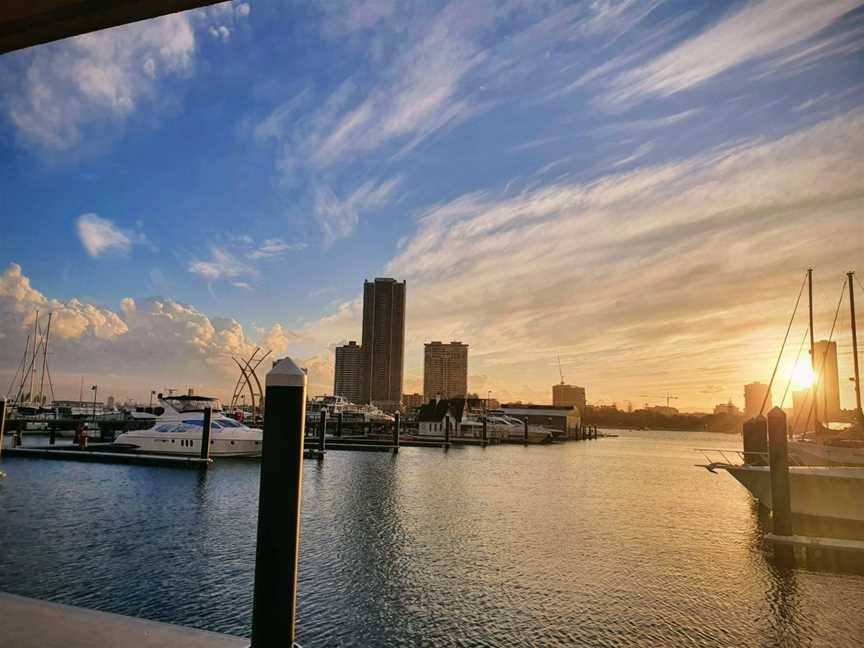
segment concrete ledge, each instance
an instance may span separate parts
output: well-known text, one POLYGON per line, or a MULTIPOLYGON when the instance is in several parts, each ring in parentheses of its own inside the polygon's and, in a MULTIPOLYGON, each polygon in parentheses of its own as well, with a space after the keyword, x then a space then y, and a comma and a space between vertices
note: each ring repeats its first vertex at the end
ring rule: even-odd
POLYGON ((790 536, 782 536, 771 533, 766 533, 764 537, 768 541, 777 544, 801 547, 856 552, 864 553, 864 541, 857 540, 794 535, 790 536))
POLYGON ((106 463, 191 468, 206 467, 213 460, 192 456, 162 455, 138 453, 124 453, 113 451, 85 450, 75 449, 63 449, 51 447, 41 448, 25 447, 3 448, 3 455, 10 457, 56 460, 66 460, 99 463, 106 463))
POLYGON ((0 592, 0 648, 231 648, 248 648, 250 641, 247 639, 146 620, 21 597, 0 592))

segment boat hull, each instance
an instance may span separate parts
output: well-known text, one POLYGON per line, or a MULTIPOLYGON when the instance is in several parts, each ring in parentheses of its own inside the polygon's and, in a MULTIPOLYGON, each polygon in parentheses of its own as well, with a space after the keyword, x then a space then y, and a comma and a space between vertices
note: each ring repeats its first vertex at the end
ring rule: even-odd
MULTIPOLYGON (((841 468, 813 466, 793 466, 789 468, 791 509, 794 514, 864 522, 864 468, 850 467, 841 468)), ((767 508, 771 509, 771 494, 770 469, 766 466, 722 466, 731 475, 767 508)))
MULTIPOLYGON (((114 445, 118 446, 127 447, 140 452, 189 456, 201 456, 201 436, 190 436, 183 438, 179 436, 137 434, 133 432, 122 435, 114 445)), ((260 439, 249 438, 243 439, 237 438, 231 439, 211 437, 210 457, 260 457, 262 449, 262 443, 260 439)))

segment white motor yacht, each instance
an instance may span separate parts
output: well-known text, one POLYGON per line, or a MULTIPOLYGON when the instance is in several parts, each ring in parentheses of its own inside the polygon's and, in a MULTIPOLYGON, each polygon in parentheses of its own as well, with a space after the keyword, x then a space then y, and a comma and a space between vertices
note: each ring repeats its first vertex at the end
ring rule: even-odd
POLYGON ((235 457, 255 457, 261 454, 263 442, 263 430, 249 427, 223 414, 221 403, 218 399, 199 396, 169 396, 165 397, 159 396, 159 406, 155 410, 158 415, 153 426, 147 429, 127 431, 116 438, 114 445, 131 448, 142 452, 200 456, 203 430, 204 408, 211 407, 210 456, 235 457))

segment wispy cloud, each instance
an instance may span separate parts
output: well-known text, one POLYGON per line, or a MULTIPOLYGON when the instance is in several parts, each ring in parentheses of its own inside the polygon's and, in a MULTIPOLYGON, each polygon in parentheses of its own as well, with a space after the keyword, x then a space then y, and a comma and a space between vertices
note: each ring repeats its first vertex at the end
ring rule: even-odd
POLYGON ((621 73, 612 81, 610 89, 602 99, 607 106, 627 104, 652 96, 664 97, 696 86, 744 62, 769 56, 806 40, 832 24, 839 18, 861 4, 860 0, 838 0, 831 2, 813 2, 809 0, 763 0, 752 2, 708 29, 648 63, 621 73))
POLYGON ((246 275, 255 274, 255 269, 249 264, 242 262, 226 249, 210 245, 210 258, 205 260, 192 260, 187 267, 190 272, 210 281, 225 279, 232 279, 246 275))
POLYGON ((354 233, 359 221, 359 217, 362 212, 382 206, 391 201, 393 194, 399 185, 401 178, 394 178, 382 182, 368 181, 342 200, 328 187, 318 187, 315 196, 315 217, 321 229, 325 246, 341 238, 345 238, 354 233))
POLYGON ((79 216, 76 222, 76 230, 78 237, 90 257, 97 257, 109 252, 128 253, 133 243, 145 244, 148 242, 146 236, 141 232, 117 227, 111 220, 101 217, 94 213, 86 213, 79 216))
POLYGON ((267 259, 280 256, 288 252, 304 250, 308 245, 302 242, 288 243, 281 239, 277 238, 273 238, 267 239, 246 254, 248 258, 254 260, 267 259))

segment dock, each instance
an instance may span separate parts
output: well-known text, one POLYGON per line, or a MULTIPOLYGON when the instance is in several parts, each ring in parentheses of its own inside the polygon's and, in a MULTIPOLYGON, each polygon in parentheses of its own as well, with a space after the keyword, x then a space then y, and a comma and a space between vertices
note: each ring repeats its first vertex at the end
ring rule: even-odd
POLYGON ((839 551, 860 553, 864 553, 864 541, 860 540, 839 538, 792 535, 785 536, 772 533, 765 533, 764 539, 775 544, 808 549, 820 549, 832 551, 839 551))
POLYGON ((161 455, 110 451, 106 449, 81 450, 72 447, 58 448, 50 447, 21 447, 3 448, 3 456, 8 457, 14 457, 36 459, 61 460, 100 463, 189 468, 206 468, 213 460, 193 456, 161 455))
POLYGON ((0 592, 0 648, 164 648, 169 646, 173 648, 249 648, 249 639, 109 613, 27 598, 0 592))

